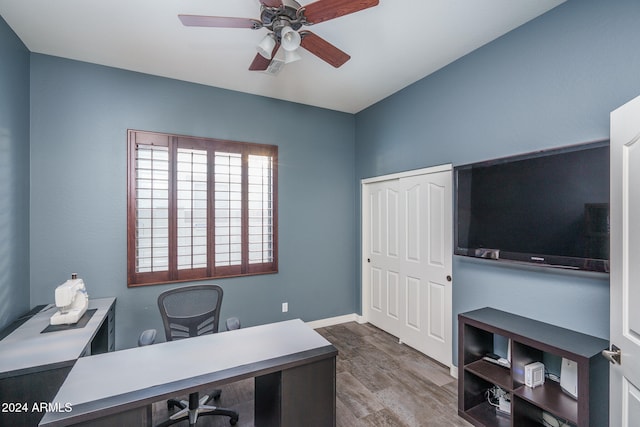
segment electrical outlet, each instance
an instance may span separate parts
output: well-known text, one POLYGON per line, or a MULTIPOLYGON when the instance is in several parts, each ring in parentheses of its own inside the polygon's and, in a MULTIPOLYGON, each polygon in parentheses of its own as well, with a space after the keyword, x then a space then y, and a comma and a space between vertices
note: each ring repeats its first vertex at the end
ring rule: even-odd
POLYGON ((288 312, 288 302, 283 302, 282 305, 282 312, 284 313, 288 312))

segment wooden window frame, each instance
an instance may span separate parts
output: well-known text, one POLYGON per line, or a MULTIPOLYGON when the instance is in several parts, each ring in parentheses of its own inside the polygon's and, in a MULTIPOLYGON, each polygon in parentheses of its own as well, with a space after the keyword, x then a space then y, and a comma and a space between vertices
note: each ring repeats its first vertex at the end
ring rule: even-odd
POLYGON ((128 287, 133 287, 149 285, 261 274, 272 274, 278 271, 278 146, 272 145, 242 142, 133 130, 128 130, 127 171, 127 253, 128 287), (136 182, 136 170, 137 150, 139 145, 162 147, 166 146, 169 152, 168 203, 168 266, 166 271, 137 272, 137 266, 137 214, 138 200, 136 182), (207 165, 207 255, 206 268, 178 269, 177 264, 178 256, 177 187, 177 148, 206 150, 208 158, 207 165), (215 191, 214 177, 215 173, 214 158, 215 152, 240 154, 242 161, 241 196, 241 260, 239 265, 216 266, 215 255, 215 201, 213 195, 215 191), (248 158, 253 155, 270 157, 271 161, 271 204, 270 242, 271 262, 251 263, 249 259, 249 245, 248 158))

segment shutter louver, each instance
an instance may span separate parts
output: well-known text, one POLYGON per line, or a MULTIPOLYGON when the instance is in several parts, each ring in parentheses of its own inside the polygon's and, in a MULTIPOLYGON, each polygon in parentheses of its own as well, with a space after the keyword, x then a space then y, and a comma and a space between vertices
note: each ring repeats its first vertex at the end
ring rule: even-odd
POLYGON ((169 267, 168 239, 169 195, 168 185, 169 179, 169 163, 167 147, 150 146, 139 146, 137 150, 136 167, 136 198, 137 202, 136 211, 137 218, 136 231, 136 273, 148 272, 167 271, 169 267))
POLYGON ((225 266, 240 265, 242 261, 242 159, 241 154, 216 152, 214 169, 215 193, 215 267, 225 266))
POLYGON ((203 150, 184 149, 180 148, 177 151, 177 269, 207 268, 207 230, 208 226, 207 219, 207 152, 203 150))

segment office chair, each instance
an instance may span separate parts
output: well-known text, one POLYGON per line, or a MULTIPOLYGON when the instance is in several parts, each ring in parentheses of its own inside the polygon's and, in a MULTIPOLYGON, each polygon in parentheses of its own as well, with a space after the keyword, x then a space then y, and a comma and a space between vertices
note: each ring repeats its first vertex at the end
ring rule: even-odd
MULTIPOLYGON (((204 284, 177 288, 166 291, 158 296, 158 305, 164 325, 166 340, 170 341, 214 333, 218 332, 220 309, 224 291, 219 286, 204 284)), ((229 416, 231 425, 235 425, 240 417, 237 412, 227 409, 207 405, 211 400, 220 398, 220 390, 215 390, 212 394, 200 397, 198 392, 189 393, 189 401, 173 399, 167 401, 169 411, 179 406, 180 410, 167 420, 156 427, 163 427, 168 426, 189 418, 189 426, 194 426, 199 416, 229 416)), ((147 345, 155 341, 155 330, 147 330, 142 333, 139 339, 139 345, 147 345)), ((241 326, 238 318, 231 318, 226 321, 227 329, 237 329, 241 326)), ((180 361, 176 361, 178 367, 180 361)))

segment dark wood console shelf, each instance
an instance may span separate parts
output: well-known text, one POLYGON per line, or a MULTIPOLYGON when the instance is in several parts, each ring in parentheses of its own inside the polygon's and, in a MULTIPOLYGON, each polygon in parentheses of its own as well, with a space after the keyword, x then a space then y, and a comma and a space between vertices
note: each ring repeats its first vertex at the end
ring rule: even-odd
POLYGON ((606 340, 491 308, 484 308, 459 315, 459 350, 458 355, 459 375, 458 386, 459 396, 458 411, 460 416, 477 426, 492 427, 535 427, 544 426, 542 414, 547 413, 575 427, 593 427, 608 426, 609 372, 608 362, 601 355, 601 351, 609 347, 606 340), (570 359, 578 364, 578 397, 574 398, 562 390, 559 383, 546 379, 544 384, 535 388, 526 387, 524 377, 525 366, 534 362, 542 362, 553 357, 570 359), (498 336, 509 341, 511 348, 511 368, 507 368, 482 360, 486 354, 495 352, 493 339, 498 336), (487 402, 486 391, 497 385, 508 393, 511 400, 511 413, 507 414, 499 411, 487 402))

